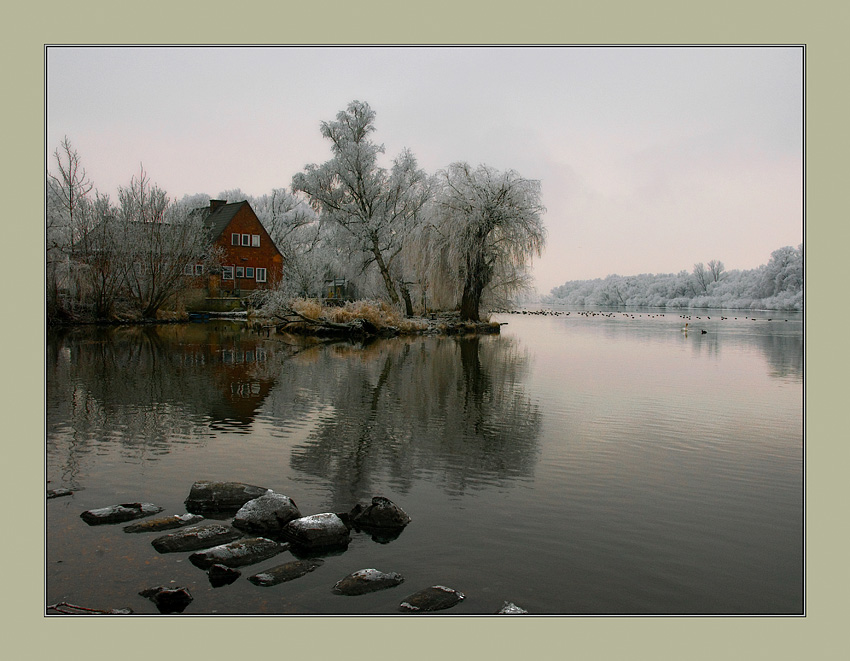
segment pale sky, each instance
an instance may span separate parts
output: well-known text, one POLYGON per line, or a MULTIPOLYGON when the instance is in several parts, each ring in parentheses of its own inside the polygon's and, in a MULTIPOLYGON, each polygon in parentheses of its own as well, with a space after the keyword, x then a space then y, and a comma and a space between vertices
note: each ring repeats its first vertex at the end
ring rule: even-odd
POLYGON ((548 242, 544 255, 532 264, 537 286, 543 295, 568 280, 689 270, 694 263, 720 259, 728 269, 750 269, 767 262, 773 249, 803 241, 803 53, 800 47, 602 47, 403 47, 158 48, 48 47, 46 149, 49 156, 67 134, 97 189, 113 197, 143 166, 150 177, 173 198, 239 188, 251 196, 290 186, 292 177, 307 164, 328 161, 331 152, 318 127, 356 99, 368 102, 376 113, 374 140, 386 146, 384 166, 406 146, 429 174, 460 160, 514 171, 541 182, 548 242))

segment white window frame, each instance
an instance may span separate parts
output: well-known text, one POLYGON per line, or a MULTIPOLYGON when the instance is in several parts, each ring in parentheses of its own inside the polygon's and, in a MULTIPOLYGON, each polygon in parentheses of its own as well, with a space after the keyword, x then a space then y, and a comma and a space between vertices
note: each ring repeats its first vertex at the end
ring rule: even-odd
POLYGON ((260 235, 258 234, 254 234, 252 235, 251 236, 251 246, 254 247, 260 247, 260 235))
POLYGON ((233 246, 237 246, 241 245, 241 235, 238 233, 232 233, 231 238, 231 245, 233 246))
POLYGON ((200 264, 196 264, 194 267, 194 275, 203 275, 204 271, 204 265, 200 264))
POLYGON ((186 264, 184 267, 183 274, 189 276, 193 275, 194 273, 194 268, 192 264, 186 264))
POLYGON ((267 282, 267 269, 258 267, 255 271, 256 273, 256 282, 267 282))
POLYGON ((234 280, 234 266, 222 266, 222 280, 234 280))
POLYGON ((255 276, 255 271, 254 267, 245 267, 245 278, 248 279, 253 279, 255 276))
POLYGON ((241 245, 244 246, 250 246, 250 234, 242 234, 241 237, 241 245))
POLYGON ((242 266, 236 266, 235 269, 235 273, 236 279, 242 279, 245 277, 244 272, 244 267, 242 266))

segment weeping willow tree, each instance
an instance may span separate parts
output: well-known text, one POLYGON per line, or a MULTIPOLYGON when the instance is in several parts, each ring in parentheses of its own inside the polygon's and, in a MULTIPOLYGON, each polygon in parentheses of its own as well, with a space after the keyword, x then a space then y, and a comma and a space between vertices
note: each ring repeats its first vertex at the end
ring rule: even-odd
POLYGON ((530 283, 528 269, 532 257, 541 254, 545 245, 546 233, 540 216, 546 211, 540 202, 541 190, 540 181, 525 179, 513 170, 502 172, 481 164, 476 170, 461 161, 437 173, 434 215, 428 231, 431 265, 430 283, 436 294, 445 296, 453 290, 455 299, 459 298, 461 319, 479 321, 479 309, 484 295, 507 297, 525 288, 530 283))

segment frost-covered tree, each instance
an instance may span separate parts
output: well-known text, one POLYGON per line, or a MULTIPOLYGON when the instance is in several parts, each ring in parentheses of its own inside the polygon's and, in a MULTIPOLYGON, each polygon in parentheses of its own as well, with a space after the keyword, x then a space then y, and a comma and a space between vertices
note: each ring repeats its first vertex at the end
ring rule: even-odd
POLYGON ((541 255, 547 236, 540 216, 545 210, 541 203, 540 181, 525 179, 513 170, 502 172, 483 165, 473 170, 467 163, 455 163, 437 174, 437 192, 434 213, 432 239, 435 249, 431 256, 440 272, 435 276, 460 285, 460 312, 463 319, 479 321, 479 307, 486 289, 491 288, 507 293, 520 289, 526 281, 527 268, 533 255, 541 255))
POLYGON ((208 235, 201 215, 192 213, 193 209, 187 204, 171 203, 165 191, 151 182, 142 166, 139 175, 132 178, 129 186, 119 188, 119 202, 118 213, 120 229, 121 252, 115 257, 128 263, 125 279, 129 294, 144 317, 155 317, 159 309, 184 286, 187 265, 205 264, 208 268, 217 256, 211 253, 208 235))
POLYGON ((46 259, 48 306, 49 313, 54 314, 59 310, 59 289, 67 289, 74 297, 78 296, 77 285, 77 270, 73 255, 77 240, 88 228, 90 218, 85 208, 94 185, 87 175, 78 152, 66 135, 53 154, 54 172, 47 172, 46 211, 46 259))
POLYGON ((362 255, 361 266, 364 270, 374 263, 382 280, 387 295, 392 303, 400 304, 398 284, 407 282, 404 266, 396 261, 413 226, 421 220, 423 207, 430 196, 425 173, 417 167, 416 160, 408 150, 403 151, 394 161, 390 171, 378 164, 378 156, 384 153, 384 147, 369 139, 374 130, 375 113, 366 102, 352 101, 345 110, 338 113, 335 121, 321 123, 321 133, 331 143, 332 159, 320 165, 311 164, 292 178, 292 191, 304 193, 323 224, 336 226, 347 235, 350 253, 362 255))

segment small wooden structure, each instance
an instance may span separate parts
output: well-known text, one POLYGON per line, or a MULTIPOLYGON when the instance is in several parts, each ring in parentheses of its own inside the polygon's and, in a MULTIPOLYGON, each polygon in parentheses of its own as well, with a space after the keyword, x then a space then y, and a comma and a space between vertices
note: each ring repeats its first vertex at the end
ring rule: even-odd
POLYGON ((351 295, 350 286, 345 278, 331 279, 325 280, 323 288, 322 299, 323 304, 330 305, 342 305, 344 302, 352 300, 351 295))

